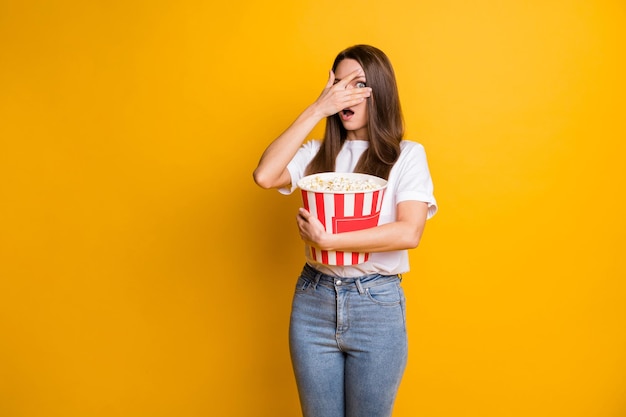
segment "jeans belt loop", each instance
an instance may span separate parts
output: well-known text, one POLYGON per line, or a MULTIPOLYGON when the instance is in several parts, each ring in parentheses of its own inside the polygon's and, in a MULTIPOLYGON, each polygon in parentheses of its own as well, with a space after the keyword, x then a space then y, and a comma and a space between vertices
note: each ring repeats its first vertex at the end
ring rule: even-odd
POLYGON ((314 277, 313 282, 313 288, 316 289, 322 275, 322 273, 318 272, 317 272, 314 277))
POLYGON ((360 295, 363 295, 365 292, 362 286, 360 278, 357 278, 355 281, 356 286, 358 291, 360 295))

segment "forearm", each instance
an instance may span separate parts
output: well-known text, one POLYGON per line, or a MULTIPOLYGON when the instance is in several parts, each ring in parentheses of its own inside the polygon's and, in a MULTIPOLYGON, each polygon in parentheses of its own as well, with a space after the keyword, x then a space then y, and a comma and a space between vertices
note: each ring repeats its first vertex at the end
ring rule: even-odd
POLYGON ((258 165, 253 174, 255 182, 263 188, 274 188, 284 186, 289 184, 284 184, 285 178, 283 175, 288 164, 294 156, 308 135, 318 123, 322 120, 323 116, 317 110, 316 105, 311 105, 305 109, 291 125, 278 137, 269 145, 262 155, 258 165))
POLYGON ((428 203, 415 201, 404 201, 397 205, 396 221, 372 228, 356 231, 334 234, 327 232, 319 220, 310 214, 307 210, 300 208, 297 219, 301 238, 310 245, 323 250, 335 250, 357 252, 380 252, 409 249, 417 247, 421 238, 424 229, 428 211, 428 203))
POLYGON ((334 234, 326 234, 324 237, 317 245, 320 249, 327 250, 334 250, 358 252, 380 252, 410 249, 417 247, 419 243, 423 230, 423 226, 419 228, 410 223, 398 221, 363 230, 334 234))
POLYGON ((371 95, 371 88, 345 88, 353 79, 362 74, 362 70, 355 70, 344 79, 335 83, 335 77, 331 70, 325 89, 320 96, 314 103, 307 107, 287 129, 267 147, 260 160, 258 165, 253 174, 255 182, 263 188, 277 188, 288 185, 290 180, 286 167, 308 135, 321 120, 342 110, 362 102, 371 95))

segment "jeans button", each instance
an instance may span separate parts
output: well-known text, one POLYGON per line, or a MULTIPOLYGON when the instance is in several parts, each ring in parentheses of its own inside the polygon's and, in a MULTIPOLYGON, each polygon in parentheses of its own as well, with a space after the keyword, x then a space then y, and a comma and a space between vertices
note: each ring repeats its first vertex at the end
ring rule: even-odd
POLYGON ((337 286, 339 286, 343 283, 342 282, 341 280, 337 280, 336 283, 337 286))

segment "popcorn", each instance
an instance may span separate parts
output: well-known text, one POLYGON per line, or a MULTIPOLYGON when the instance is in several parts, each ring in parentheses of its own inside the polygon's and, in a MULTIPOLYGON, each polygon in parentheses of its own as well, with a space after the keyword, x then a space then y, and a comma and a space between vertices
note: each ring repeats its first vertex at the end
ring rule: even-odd
POLYGON ((306 177, 299 183, 300 188, 301 188, 313 191, 330 192, 359 192, 379 189, 380 185, 376 183, 369 178, 350 178, 343 176, 339 176, 329 177, 325 179, 320 176, 312 176, 306 177))
MULTIPOLYGON (((378 223, 387 184, 387 180, 369 174, 355 173, 322 172, 303 177, 296 184, 301 190, 303 208, 320 221, 327 233, 336 234, 375 227, 378 223)), ((324 250, 309 245, 309 254, 311 260, 327 265, 355 265, 369 261, 370 252, 360 252, 324 250)))

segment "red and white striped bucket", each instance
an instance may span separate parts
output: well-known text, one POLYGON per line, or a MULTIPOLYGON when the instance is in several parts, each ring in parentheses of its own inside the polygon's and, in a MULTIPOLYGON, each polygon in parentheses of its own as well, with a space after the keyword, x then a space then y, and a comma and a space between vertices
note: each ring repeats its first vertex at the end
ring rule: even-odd
MULTIPOLYGON (((333 234, 364 229, 377 226, 387 181, 375 176, 357 173, 339 173, 330 172, 310 175, 301 179, 297 185, 301 190, 304 208, 318 218, 328 232, 333 234), (365 183, 369 184, 367 190, 359 190, 359 186, 365 183), (356 185, 352 190, 348 189, 347 184, 352 184, 356 185), (326 188, 329 184, 333 185, 330 189, 326 188)), ((369 253, 356 252, 326 251, 311 247, 311 256, 316 261, 328 265, 352 265, 366 262, 369 258, 369 253)))

